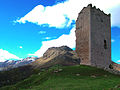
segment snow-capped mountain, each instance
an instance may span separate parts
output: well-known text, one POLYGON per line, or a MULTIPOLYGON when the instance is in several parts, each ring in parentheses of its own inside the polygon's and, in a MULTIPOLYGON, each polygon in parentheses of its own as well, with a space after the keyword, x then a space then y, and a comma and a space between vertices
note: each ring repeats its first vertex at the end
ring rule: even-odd
POLYGON ((29 64, 39 58, 37 57, 29 57, 25 58, 21 60, 15 60, 17 61, 13 60, 7 60, 3 62, 0 62, 0 71, 7 70, 13 68, 14 68, 25 65, 29 64))

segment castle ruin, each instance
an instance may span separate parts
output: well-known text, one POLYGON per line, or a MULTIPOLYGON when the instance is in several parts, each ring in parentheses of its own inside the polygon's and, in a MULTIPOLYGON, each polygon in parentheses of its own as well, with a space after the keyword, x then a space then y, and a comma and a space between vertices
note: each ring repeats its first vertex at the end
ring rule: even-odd
POLYGON ((102 11, 100 9, 96 9, 95 5, 93 8, 91 4, 87 5, 89 6, 83 8, 79 14, 77 19, 76 22, 76 51, 79 56, 81 59, 81 64, 96 66, 102 68, 108 68, 111 63, 111 25, 110 14, 106 14, 102 11))

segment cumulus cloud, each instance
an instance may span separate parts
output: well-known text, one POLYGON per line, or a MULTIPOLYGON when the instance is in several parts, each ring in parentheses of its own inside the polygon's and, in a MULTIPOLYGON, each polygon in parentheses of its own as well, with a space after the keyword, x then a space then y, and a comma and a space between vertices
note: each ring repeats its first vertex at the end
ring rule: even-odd
MULTIPOLYGON (((81 0, 67 0, 66 2, 62 3, 57 3, 56 5, 44 7, 43 5, 39 5, 34 8, 28 13, 24 16, 19 19, 18 18, 15 22, 23 23, 30 22, 40 25, 42 25, 46 24, 50 26, 51 27, 63 28, 67 24, 68 27, 72 21, 72 20, 76 20, 76 19, 78 15, 78 14, 83 7, 89 5, 87 4, 91 3, 102 10, 107 13, 110 13, 110 9, 111 9, 117 5, 120 5, 120 0, 83 0, 85 1, 81 0), (69 23, 67 23, 67 18, 69 19, 69 23)), ((115 25, 117 24, 113 22, 120 21, 120 20, 117 19, 119 18, 113 17, 115 16, 117 11, 113 11, 115 12, 111 12, 113 16, 112 20, 112 21, 115 25)))
POLYGON ((42 43, 42 47, 37 51, 33 54, 28 54, 30 57, 31 55, 34 56, 32 55, 36 56, 41 57, 46 50, 50 47, 57 47, 65 45, 69 46, 71 48, 75 48, 75 28, 73 28, 70 33, 69 35, 63 35, 58 38, 58 39, 47 41, 43 41, 42 43))
POLYGON ((2 62, 6 60, 13 59, 21 59, 15 55, 10 53, 11 52, 5 51, 7 50, 0 49, 0 62, 2 62))
POLYGON ((120 14, 120 5, 118 6, 116 6, 110 10, 109 10, 111 13, 111 18, 112 24, 111 22, 112 26, 116 26, 120 27, 120 16, 119 18, 120 14))

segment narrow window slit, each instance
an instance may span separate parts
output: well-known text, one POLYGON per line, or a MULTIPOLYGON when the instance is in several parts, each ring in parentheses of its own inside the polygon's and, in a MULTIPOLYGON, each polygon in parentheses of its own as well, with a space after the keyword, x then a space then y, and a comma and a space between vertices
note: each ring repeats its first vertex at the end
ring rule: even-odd
POLYGON ((104 42, 104 49, 107 49, 107 43, 105 39, 104 42))

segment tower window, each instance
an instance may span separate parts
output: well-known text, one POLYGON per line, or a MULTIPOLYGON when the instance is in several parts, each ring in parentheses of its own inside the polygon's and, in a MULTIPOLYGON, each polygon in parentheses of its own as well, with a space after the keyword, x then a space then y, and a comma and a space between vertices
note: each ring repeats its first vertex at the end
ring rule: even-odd
POLYGON ((105 39, 104 42, 104 49, 107 49, 107 44, 105 39))

